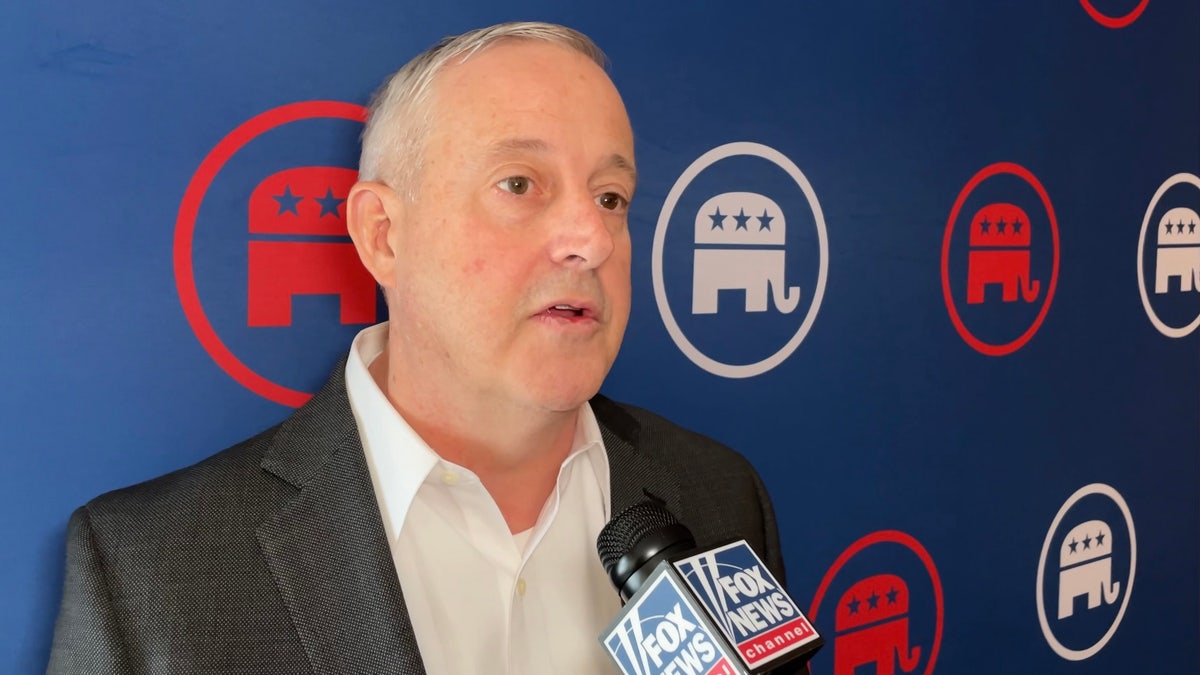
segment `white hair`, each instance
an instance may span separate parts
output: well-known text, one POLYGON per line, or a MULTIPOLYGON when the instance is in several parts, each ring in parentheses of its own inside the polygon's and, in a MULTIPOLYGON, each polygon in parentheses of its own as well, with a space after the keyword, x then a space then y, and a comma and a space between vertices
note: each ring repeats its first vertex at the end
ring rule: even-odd
POLYGON ((372 97, 363 134, 359 171, 360 179, 387 182, 410 200, 415 199, 417 180, 422 167, 425 142, 432 126, 433 114, 430 96, 437 75, 449 62, 463 63, 477 53, 500 42, 511 41, 541 41, 559 45, 583 54, 602 68, 607 68, 607 58, 592 40, 578 31, 560 25, 538 22, 513 22, 499 24, 444 38, 435 45, 410 61, 389 77, 372 97))

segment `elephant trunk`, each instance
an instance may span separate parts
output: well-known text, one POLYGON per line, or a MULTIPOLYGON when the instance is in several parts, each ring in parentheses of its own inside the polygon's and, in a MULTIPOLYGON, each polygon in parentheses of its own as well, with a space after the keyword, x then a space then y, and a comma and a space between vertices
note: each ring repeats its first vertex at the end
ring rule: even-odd
POLYGON ((1025 279, 1026 283, 1022 290, 1023 299, 1027 302, 1032 302, 1037 298, 1040 291, 1040 280, 1025 279))
POLYGON ((907 656, 902 653, 902 647, 897 645, 897 654, 901 670, 906 673, 913 671, 918 664, 920 658, 921 650, 920 646, 912 646, 907 656))
POLYGON ((785 314, 790 313, 795 310, 799 303, 801 298, 801 291, 798 286, 786 287, 780 279, 780 283, 772 282, 773 301, 780 312, 785 314))
POLYGON ((1110 579, 1104 588, 1105 604, 1113 604, 1116 600, 1119 594, 1121 585, 1119 581, 1115 582, 1114 583, 1110 579))

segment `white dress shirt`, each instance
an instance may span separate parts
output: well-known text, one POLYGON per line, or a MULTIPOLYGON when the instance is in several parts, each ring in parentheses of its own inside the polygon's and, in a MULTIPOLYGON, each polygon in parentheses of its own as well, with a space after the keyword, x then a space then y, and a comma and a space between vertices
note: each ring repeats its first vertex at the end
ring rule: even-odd
POLYGON ((560 468, 556 485, 532 529, 513 535, 492 498, 472 471, 440 458, 393 407, 368 372, 368 365, 386 349, 387 322, 360 331, 351 348, 346 369, 346 384, 401 587, 427 673, 431 675, 461 675, 475 673, 608 675, 618 672, 597 640, 619 609, 619 601, 599 561, 594 541, 610 515, 609 467, 597 420, 587 403, 580 411, 571 452, 560 468))

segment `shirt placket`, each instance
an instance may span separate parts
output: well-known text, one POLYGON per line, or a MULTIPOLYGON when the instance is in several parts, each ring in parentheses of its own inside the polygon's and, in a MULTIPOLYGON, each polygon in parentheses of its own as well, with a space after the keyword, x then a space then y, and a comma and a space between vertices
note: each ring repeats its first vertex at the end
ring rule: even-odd
POLYGON ((497 655, 494 663, 480 664, 485 669, 478 672, 491 672, 497 662, 505 665, 505 673, 518 673, 509 666, 512 661, 514 602, 518 583, 521 567, 521 555, 515 548, 506 524, 494 501, 475 475, 467 470, 453 465, 443 464, 439 469, 441 473, 440 479, 457 505, 461 518, 461 534, 491 565, 495 596, 501 604, 504 618, 503 635, 504 654, 497 655))

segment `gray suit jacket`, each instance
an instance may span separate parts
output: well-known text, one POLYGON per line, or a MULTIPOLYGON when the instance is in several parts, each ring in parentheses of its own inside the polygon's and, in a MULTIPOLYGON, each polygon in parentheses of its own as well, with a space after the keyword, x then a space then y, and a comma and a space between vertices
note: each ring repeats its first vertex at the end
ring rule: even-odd
MULTIPOLYGON (((64 591, 48 672, 54 674, 209 673, 342 675, 352 673, 417 675, 425 672, 387 542, 340 367, 312 400, 280 425, 186 469, 97 498, 74 513, 69 523, 64 591)), ((678 427, 650 413, 597 397, 592 402, 610 460, 612 514, 644 499, 645 490, 665 500, 669 509, 691 528, 701 546, 737 537, 746 538, 782 581, 783 569, 774 513, 759 477, 743 458, 718 443, 678 427)))

